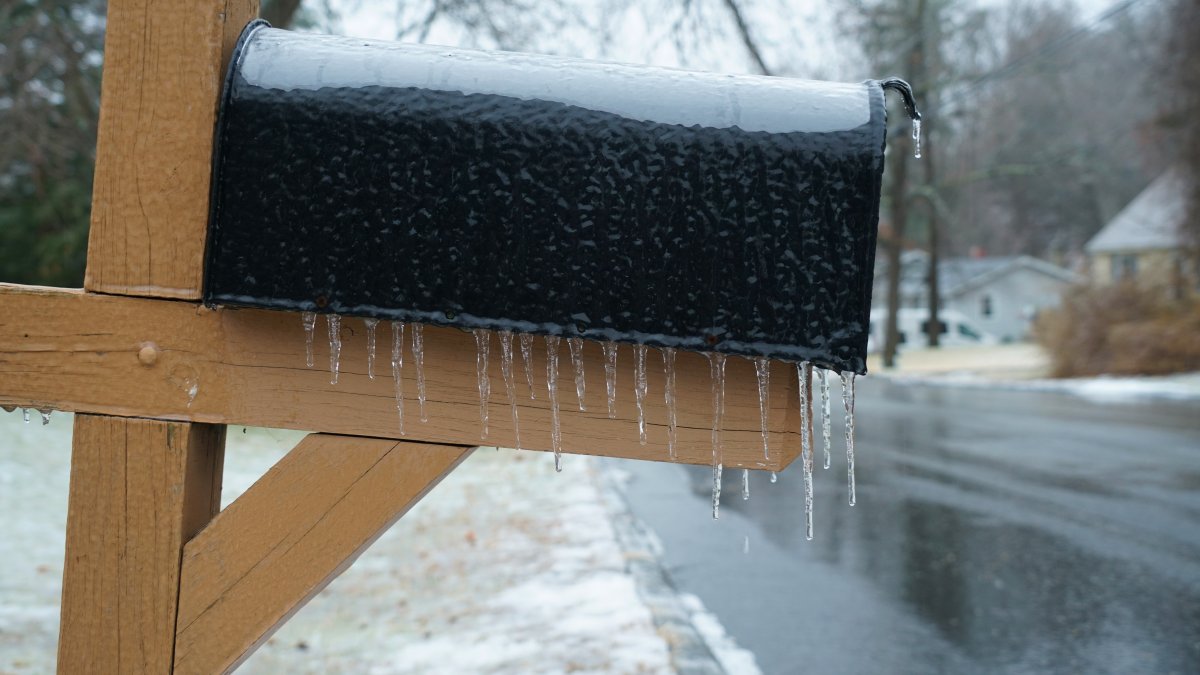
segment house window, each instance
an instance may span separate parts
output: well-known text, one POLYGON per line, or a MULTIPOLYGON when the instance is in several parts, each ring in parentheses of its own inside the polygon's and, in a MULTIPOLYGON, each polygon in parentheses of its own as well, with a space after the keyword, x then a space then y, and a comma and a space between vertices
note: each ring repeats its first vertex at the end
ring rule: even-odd
POLYGON ((981 296, 981 300, 980 314, 984 317, 991 317, 993 314, 993 303, 992 296, 988 295, 981 296))
POLYGON ((897 345, 904 345, 907 341, 907 337, 905 331, 899 331, 898 336, 897 345))
POLYGON ((1136 277, 1137 273, 1137 257, 1133 255, 1124 254, 1111 256, 1111 275, 1112 281, 1117 282, 1124 280, 1130 280, 1136 277))
POLYGON ((982 339, 981 335, 968 326, 960 323, 957 327, 960 335, 973 340, 978 341, 982 339))

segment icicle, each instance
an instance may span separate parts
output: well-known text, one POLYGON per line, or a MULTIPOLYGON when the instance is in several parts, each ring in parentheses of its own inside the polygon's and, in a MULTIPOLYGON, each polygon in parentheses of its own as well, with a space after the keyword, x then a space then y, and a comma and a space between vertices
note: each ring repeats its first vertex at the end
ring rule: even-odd
POLYGON ((340 363, 340 355, 342 343, 341 338, 341 317, 336 314, 326 314, 330 349, 330 362, 331 384, 337 384, 339 375, 340 363))
POLYGON ((314 367, 314 337, 317 315, 313 312, 302 312, 302 319, 303 325, 306 335, 306 363, 308 368, 314 367))
POLYGON ((823 446, 824 448, 824 456, 823 469, 828 470, 831 465, 831 409, 829 375, 829 371, 820 368, 817 372, 819 376, 820 382, 823 446))
POLYGON ((854 391, 856 374, 850 371, 841 372, 843 402, 845 411, 845 424, 847 463, 848 497, 850 506, 856 505, 855 457, 854 452, 854 417, 855 395, 854 391))
POLYGON ((676 459, 677 455, 676 449, 677 435, 677 416, 675 396, 675 366, 676 352, 674 348, 667 347, 661 350, 664 364, 664 401, 666 405, 668 418, 668 450, 670 459, 676 459))
POLYGON ((585 399, 585 374, 583 358, 583 342, 582 338, 576 337, 569 337, 567 341, 570 352, 573 369, 579 412, 586 412, 585 399))
POLYGON ((29 424, 31 419, 30 412, 28 408, 22 408, 22 415, 24 424, 29 424))
POLYGON ((532 368, 533 360, 533 352, 534 336, 531 334, 519 334, 520 347, 524 364, 524 370, 529 390, 529 396, 531 400, 536 399, 532 368))
POLYGON ((16 408, 15 406, 5 405, 0 405, 0 409, 4 410, 6 413, 10 413, 15 412, 16 408))
POLYGON ((770 478, 770 482, 773 484, 778 482, 778 477, 777 472, 773 471, 772 470, 770 478))
POLYGON ((635 397, 638 415, 639 440, 641 445, 645 445, 647 440, 644 405, 646 396, 648 392, 648 385, 646 369, 646 359, 647 345, 639 344, 634 346, 635 360, 635 397))
POLYGON ((748 535, 744 535, 743 548, 743 554, 748 556, 750 548, 750 541, 748 535))
POLYGON ((914 144, 914 157, 918 159, 922 158, 921 147, 921 136, 922 124, 921 119, 917 118, 912 120, 912 137, 914 144))
POLYGON ((618 351, 618 344, 610 341, 602 344, 602 349, 605 362, 606 390, 607 394, 607 412, 609 419, 616 418, 615 402, 616 404, 616 366, 618 351))
POLYGON ((742 478, 742 500, 749 500, 750 496, 750 474, 748 469, 743 469, 742 478))
POLYGON ((797 363, 797 372, 799 380, 799 387, 801 414, 802 460, 804 479, 806 539, 811 540, 813 536, 813 459, 811 432, 811 381, 813 368, 810 362, 797 363))
POLYGON ((551 419, 552 447, 554 454, 556 472, 562 470, 561 453, 561 433, 557 392, 558 364, 558 353, 561 337, 549 335, 545 337, 547 352, 547 383, 548 395, 551 407, 551 419))
POLYGON ((424 359, 423 324, 412 324, 412 353, 414 360, 417 387, 419 414, 422 422, 427 422, 425 377, 423 365, 424 359))
POLYGON ((480 403, 481 439, 488 437, 488 411, 490 399, 490 380, 488 372, 488 362, 490 347, 490 332, 484 329, 473 329, 477 350, 477 381, 480 403))
POLYGON ((713 417, 711 437, 712 449, 713 482, 712 489, 712 511, 714 519, 718 519, 723 469, 723 461, 721 449, 721 429, 723 421, 725 380, 724 376, 726 356, 720 353, 709 353, 712 395, 713 409, 713 417))
POLYGON ((43 426, 48 425, 50 422, 52 411, 50 410, 39 410, 43 426))
POLYGON ((521 450, 519 430, 516 387, 513 369, 513 350, 512 339, 514 334, 510 331, 503 330, 498 332, 501 350, 501 369, 507 396, 510 404, 513 426, 515 449, 521 450))
POLYGON ((380 320, 372 318, 367 318, 363 320, 367 330, 367 355, 368 375, 369 379, 375 380, 376 341, 376 330, 380 320))
POLYGON ((404 411, 403 382, 402 378, 404 335, 405 323, 398 321, 391 321, 392 344, 391 355, 391 363, 394 386, 395 404, 398 416, 399 433, 405 435, 404 420, 404 411))
POLYGON ((769 458, 769 390, 770 360, 765 357, 759 357, 754 359, 757 380, 761 435, 765 460, 769 458))

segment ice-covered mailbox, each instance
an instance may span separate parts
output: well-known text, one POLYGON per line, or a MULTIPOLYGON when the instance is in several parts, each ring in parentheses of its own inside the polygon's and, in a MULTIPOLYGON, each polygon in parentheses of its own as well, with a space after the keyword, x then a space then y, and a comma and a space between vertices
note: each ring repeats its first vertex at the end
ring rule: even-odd
POLYGON ((827 83, 775 77, 732 76, 519 54, 484 52, 293 33, 259 24, 247 29, 236 52, 221 109, 205 294, 208 303, 334 313, 454 326, 580 337, 815 363, 839 371, 864 372, 886 121, 882 89, 893 85, 911 99, 903 82, 827 83))

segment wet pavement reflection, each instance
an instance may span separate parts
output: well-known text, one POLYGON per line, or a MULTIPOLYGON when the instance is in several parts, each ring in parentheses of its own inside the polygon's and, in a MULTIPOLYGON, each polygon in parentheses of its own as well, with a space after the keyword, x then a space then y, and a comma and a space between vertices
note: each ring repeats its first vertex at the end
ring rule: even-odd
POLYGON ((836 443, 832 469, 817 469, 816 540, 805 542, 801 471, 797 462, 774 483, 755 472, 750 502, 727 489, 718 523, 708 518, 708 469, 648 463, 610 462, 612 468, 631 473, 627 489, 632 509, 663 539, 665 562, 680 590, 698 595, 741 645, 753 651, 764 673, 823 672, 1200 673, 1200 404, 1172 402, 1098 403, 1064 394, 903 385, 867 377, 858 392, 858 506, 846 505, 845 459, 836 443))

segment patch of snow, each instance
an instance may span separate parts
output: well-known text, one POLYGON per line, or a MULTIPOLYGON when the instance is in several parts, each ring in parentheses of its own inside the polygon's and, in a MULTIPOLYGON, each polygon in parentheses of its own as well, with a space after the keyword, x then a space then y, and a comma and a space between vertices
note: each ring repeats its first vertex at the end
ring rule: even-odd
POLYGON ((730 675, 762 675, 753 653, 739 646, 733 638, 727 634, 717 617, 706 610, 701 600, 693 594, 683 594, 681 598, 690 615, 692 621, 725 671, 730 675))

